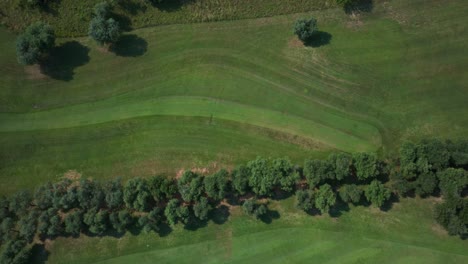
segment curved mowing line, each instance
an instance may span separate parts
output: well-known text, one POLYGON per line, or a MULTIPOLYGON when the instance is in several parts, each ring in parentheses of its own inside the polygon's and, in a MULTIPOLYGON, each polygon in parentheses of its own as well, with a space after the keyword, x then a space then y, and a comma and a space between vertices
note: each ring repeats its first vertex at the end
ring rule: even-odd
POLYGON ((302 118, 270 110, 225 101, 196 97, 177 97, 165 97, 136 101, 129 98, 115 97, 95 103, 84 104, 46 111, 21 114, 0 114, 0 132, 28 131, 64 128, 102 123, 117 120, 150 115, 191 116, 210 117, 229 120, 268 128, 313 139, 331 147, 347 151, 375 151, 381 144, 375 145, 371 143, 378 137, 380 144, 380 135, 376 129, 366 124, 358 124, 368 131, 373 131, 365 140, 354 135, 302 118))

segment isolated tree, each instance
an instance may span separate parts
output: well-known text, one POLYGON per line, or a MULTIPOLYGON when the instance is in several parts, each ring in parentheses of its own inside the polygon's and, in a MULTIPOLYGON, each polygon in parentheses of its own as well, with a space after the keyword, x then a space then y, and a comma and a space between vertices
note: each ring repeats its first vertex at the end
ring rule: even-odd
POLYGON ((379 174, 379 163, 377 158, 376 155, 368 153, 357 153, 353 155, 353 163, 356 170, 356 175, 359 180, 364 180, 376 178, 379 174))
POLYGON ((204 187, 206 191, 206 194, 211 198, 215 200, 222 200, 225 196, 227 188, 227 185, 229 173, 224 169, 222 169, 212 175, 204 177, 204 187))
POLYGON ((315 207, 320 210, 321 213, 324 214, 329 212, 331 206, 332 207, 336 202, 336 196, 331 187, 329 184, 325 184, 320 186, 315 196, 315 207))
POLYGON ((311 210, 314 206, 315 201, 314 200, 314 192, 310 190, 299 190, 297 191, 296 192, 296 207, 302 210, 307 211, 311 210))
POLYGON ((379 181, 377 180, 373 180, 370 185, 366 187, 365 194, 367 200, 377 207, 381 207, 390 197, 392 192, 379 181))
POLYGON ((232 175, 232 186, 235 191, 240 195, 244 195, 247 191, 248 190, 249 172, 248 167, 242 165, 237 167, 232 171, 231 177, 232 175))
POLYGON ((91 20, 88 33, 91 38, 95 40, 98 44, 103 45, 108 45, 116 42, 119 38, 121 34, 121 30, 118 22, 112 18, 110 18, 110 6, 106 2, 102 2, 95 6, 94 14, 94 18, 91 20))
POLYGON ((305 42, 311 39, 318 30, 317 21, 314 17, 309 19, 300 19, 295 22, 294 27, 294 32, 302 42, 305 42))
POLYGON ((349 184, 351 185, 344 185, 340 188, 339 193, 340 197, 344 202, 349 203, 358 204, 361 199, 362 194, 363 192, 358 186, 354 184, 349 184))
POLYGON ((83 224, 83 216, 82 211, 79 210, 72 212, 67 215, 64 220, 65 230, 66 233, 73 235, 79 235, 81 231, 83 224))
POLYGON ((30 65, 38 63, 42 55, 48 52, 55 44, 55 34, 53 29, 48 24, 41 22, 36 22, 28 27, 23 34, 18 37, 16 44, 16 48, 17 58, 19 63, 25 65, 30 65))
POLYGON ((212 209, 209 203, 208 204, 208 199, 204 197, 201 197, 200 200, 193 205, 194 216, 201 220, 205 220, 208 219, 208 215, 210 210, 212 209))

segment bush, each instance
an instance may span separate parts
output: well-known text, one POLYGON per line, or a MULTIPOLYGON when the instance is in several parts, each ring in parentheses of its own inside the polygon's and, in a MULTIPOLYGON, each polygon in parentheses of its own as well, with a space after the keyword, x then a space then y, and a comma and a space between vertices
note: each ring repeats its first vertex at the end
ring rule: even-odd
POLYGON ((314 192, 310 190, 300 190, 296 191, 296 207, 304 211, 310 211, 314 206, 314 192))
POLYGON ((317 21, 314 17, 309 19, 300 19, 295 22, 294 28, 294 32, 302 42, 305 42, 311 39, 318 30, 317 21))
POLYGON ((253 216, 257 219, 261 217, 266 214, 268 210, 265 204, 261 204, 254 198, 255 199, 250 199, 245 201, 242 206, 243 211, 248 215, 253 216))

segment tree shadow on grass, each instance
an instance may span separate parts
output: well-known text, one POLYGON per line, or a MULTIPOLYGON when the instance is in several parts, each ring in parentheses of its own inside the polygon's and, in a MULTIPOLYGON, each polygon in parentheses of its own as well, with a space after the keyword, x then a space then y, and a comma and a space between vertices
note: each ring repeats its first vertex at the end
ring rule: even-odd
POLYGON ((398 203, 399 202, 399 198, 397 194, 392 193, 390 197, 380 208, 382 211, 386 212, 390 210, 393 206, 394 203, 398 203))
POLYGON ((267 224, 270 224, 275 220, 280 218, 280 215, 278 211, 274 210, 272 210, 268 209, 266 214, 263 215, 258 218, 263 222, 267 224))
POLYGON ((221 225, 225 223, 229 218, 230 214, 229 209, 226 205, 222 205, 214 209, 210 212, 210 219, 216 224, 221 225))
POLYGON ((141 12, 145 12, 147 8, 148 7, 139 2, 132 1, 128 0, 120 0, 118 3, 119 6, 124 10, 132 15, 135 15, 141 12))
POLYGON ((372 12, 373 8, 373 1, 371 0, 357 0, 353 1, 349 2, 351 3, 345 4, 343 8, 346 14, 351 15, 349 14, 364 13, 368 13, 372 12))
POLYGON ((132 30, 132 23, 129 17, 126 16, 121 14, 115 13, 113 12, 111 15, 112 18, 118 22, 119 26, 122 31, 128 31, 132 30))
POLYGON ((304 42, 304 46, 315 47, 313 48, 318 47, 330 44, 331 38, 332 40, 332 35, 326 32, 321 31, 317 31, 310 39, 304 42))
POLYGON ((31 253, 28 264, 29 263, 36 264, 42 264, 46 263, 49 255, 49 253, 46 249, 44 245, 45 244, 41 244, 35 243, 37 244, 34 244, 31 250, 31 253))
POLYGON ((146 54, 148 44, 146 40, 134 34, 129 34, 131 35, 124 35, 111 47, 111 51, 115 53, 116 55, 124 57, 135 57, 142 56, 145 52, 146 54))
POLYGON ((90 58, 88 54, 90 50, 89 48, 76 41, 71 41, 54 48, 49 55, 40 65, 42 73, 54 79, 66 81, 69 81, 73 79, 74 73, 75 68, 84 65, 89 62, 90 58))
POLYGON ((344 212, 348 212, 350 209, 348 203, 340 201, 336 201, 338 202, 330 209, 329 214, 332 217, 340 217, 343 213, 344 212))
POLYGON ((193 1, 194 0, 150 0, 152 6, 160 10, 168 12, 176 11, 180 9, 183 5, 193 1))

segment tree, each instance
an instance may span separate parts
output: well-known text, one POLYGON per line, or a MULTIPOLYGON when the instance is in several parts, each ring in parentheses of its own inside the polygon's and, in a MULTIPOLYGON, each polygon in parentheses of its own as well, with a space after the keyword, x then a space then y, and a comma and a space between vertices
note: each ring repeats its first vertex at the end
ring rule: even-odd
POLYGON ((28 246, 28 242, 24 240, 10 240, 5 246, 5 248, 0 256, 0 263, 17 264, 24 264, 28 263, 31 253, 31 247, 28 246))
POLYGON ((361 198, 363 192, 357 185, 353 184, 349 185, 345 185, 340 188, 339 193, 340 197, 344 202, 349 203, 358 204, 361 198))
POLYGON ((47 184, 41 185, 35 190, 34 197, 35 203, 41 210, 45 210, 52 207, 53 205, 53 186, 49 181, 47 184))
POLYGON ((304 174, 306 178, 308 184, 311 189, 315 188, 318 184, 323 183, 325 180, 334 178, 334 169, 331 163, 326 160, 306 160, 304 166, 304 174))
POLYGON ((171 199, 167 204, 165 210, 164 209, 164 214, 167 219, 169 224, 171 225, 175 225, 177 222, 177 210, 179 206, 179 201, 176 199, 171 199))
POLYGON ((44 237, 48 235, 48 232, 51 225, 51 218, 57 215, 57 210, 54 208, 50 208, 46 211, 42 211, 38 219, 38 227, 37 229, 40 235, 44 237))
POLYGON ((185 225, 186 225, 190 222, 191 218, 190 211, 189 207, 182 205, 178 207, 176 211, 178 219, 181 222, 185 225))
POLYGON ((320 210, 321 214, 328 213, 329 211, 331 206, 332 207, 336 202, 336 196, 331 187, 329 184, 325 184, 320 186, 315 196, 315 207, 320 210))
POLYGON ((442 204, 436 205, 434 212, 434 216, 437 222, 441 225, 447 230, 450 235, 458 235, 463 236, 468 233, 467 224, 468 226, 468 201, 464 199, 458 197, 452 196, 448 196, 442 204))
POLYGON ((82 179, 80 182, 80 187, 77 193, 77 199, 81 208, 87 210, 93 208, 101 208, 104 203, 105 196, 101 186, 99 183, 88 179, 82 179))
POLYGON ((121 179, 114 179, 116 180, 108 181, 105 185, 105 201, 107 205, 108 208, 113 209, 119 208, 123 206, 124 205, 123 196, 123 188, 121 183, 121 179))
POLYGON ((248 162, 247 167, 250 173, 249 178, 249 185, 252 189, 255 194, 260 195, 272 195, 272 190, 274 186, 277 182, 277 180, 274 176, 271 160, 259 157, 252 161, 248 162))
POLYGON ((104 233, 107 230, 108 226, 108 219, 109 215, 107 211, 99 211, 95 208, 93 208, 85 213, 83 217, 83 222, 87 225, 90 232, 96 234, 100 235, 104 233))
POLYGON ((16 44, 16 48, 17 58, 19 63, 25 65, 29 65, 36 64, 40 60, 41 56, 48 52, 55 44, 55 34, 53 29, 48 24, 41 22, 36 22, 28 27, 23 34, 18 37, 16 44))
POLYGON ((15 222, 11 217, 7 217, 5 218, 1 218, 2 220, 0 226, 0 242, 5 242, 10 240, 13 238, 13 234, 12 233, 14 232, 15 222))
POLYGON ((191 171, 185 171, 181 178, 179 179, 178 184, 179 192, 181 195, 183 200, 187 202, 198 200, 204 192, 203 178, 191 171))
POLYGON ((156 206, 153 210, 148 213, 148 215, 142 216, 138 221, 139 226, 142 227, 144 232, 148 233, 152 231, 158 232, 159 230, 159 226, 161 222, 161 209, 157 207, 156 206))
POLYGON ((227 182, 229 174, 225 169, 222 169, 210 176, 204 177, 204 187, 208 196, 215 200, 221 200, 225 197, 227 186, 227 182))
POLYGON ((28 214, 21 218, 18 224, 19 228, 19 233, 20 237, 31 243, 36 233, 37 225, 38 212, 36 211, 30 211, 29 214, 28 214))
POLYGON ((139 178, 133 178, 128 181, 125 185, 123 193, 123 197, 125 204, 128 208, 134 209, 140 211, 148 211, 150 208, 150 206, 153 202, 151 193, 149 191, 147 181, 143 179, 139 178))
POLYGON ((232 184, 233 188, 239 195, 243 195, 247 192, 248 188, 249 172, 248 167, 242 165, 237 167, 232 171, 232 184))
POLYGON ((432 172, 427 172, 429 173, 419 175, 417 179, 414 184, 416 194, 422 197, 433 194, 435 190, 437 187, 438 183, 436 175, 432 172))
POLYGON ((468 184, 468 172, 462 169, 449 168, 445 170, 437 173, 437 176, 439 180, 439 187, 444 195, 456 196, 460 196, 460 195, 463 190, 468 184))
POLYGON ((131 225, 133 223, 133 219, 132 215, 128 212, 129 211, 125 209, 118 212, 114 212, 109 215, 109 221, 111 225, 117 232, 122 233, 126 231, 127 227, 131 225))
POLYGON ((299 190, 297 191, 296 192, 296 207, 302 210, 307 211, 311 210, 314 206, 314 192, 310 190, 299 190))
POLYGON ((350 167, 352 164, 352 158, 349 154, 343 153, 332 153, 328 158, 329 162, 333 168, 334 172, 334 178, 339 181, 343 180, 344 179, 350 175, 350 167))
POLYGON ((16 193, 9 199, 9 210, 17 215, 20 215, 26 212, 30 205, 31 205, 32 199, 31 193, 23 190, 16 193))
POLYGON ((59 215, 55 214, 49 220, 49 226, 47 230, 47 235, 53 237, 60 235, 62 231, 62 224, 61 219, 59 215))
POLYGON ((202 196, 198 202, 194 204, 193 208, 195 217, 196 217, 201 220, 207 220, 208 218, 209 211, 212 209, 209 203, 208 204, 208 199, 202 196))
POLYGON ((261 217, 266 214, 268 210, 265 204, 261 204, 254 198, 252 199, 245 200, 242 206, 243 211, 248 215, 253 216, 257 219, 261 217))
POLYGON ((294 32, 302 42, 305 42, 309 40, 315 35, 318 30, 317 21, 314 17, 309 19, 300 19, 295 22, 294 28, 294 32))
POLYGON ((365 194, 367 200, 377 207, 381 207, 390 197, 392 192, 379 181, 377 180, 373 180, 370 185, 366 187, 365 194))
POLYGON ((103 45, 107 45, 115 42, 119 39, 121 32, 120 27, 118 22, 112 18, 109 17, 110 11, 110 6, 105 2, 101 2, 95 6, 94 13, 94 18, 91 20, 88 33, 90 37, 94 39, 98 44, 103 45))
POLYGON ((282 190, 287 192, 291 192, 294 188, 296 183, 299 181, 300 177, 299 173, 295 170, 292 164, 289 159, 285 158, 277 158, 272 161, 272 168, 274 176, 277 180, 276 180, 282 190))
POLYGON ((177 191, 177 186, 176 182, 172 179, 167 178, 162 176, 156 176, 152 177, 148 180, 149 190, 154 200, 160 202, 164 201, 172 197, 177 191))
POLYGON ((66 216, 64 220, 65 230, 66 233, 76 236, 80 234, 83 224, 83 215, 82 211, 78 210, 72 212, 66 216))
POLYGON ((357 153, 353 155, 354 166, 356 170, 356 175, 359 180, 364 180, 376 178, 379 174, 378 160, 376 156, 374 154, 366 153, 357 153))

